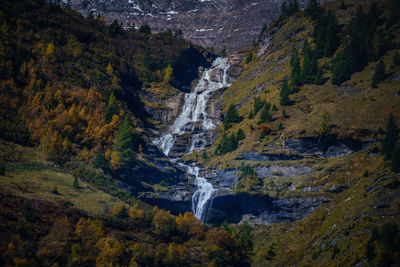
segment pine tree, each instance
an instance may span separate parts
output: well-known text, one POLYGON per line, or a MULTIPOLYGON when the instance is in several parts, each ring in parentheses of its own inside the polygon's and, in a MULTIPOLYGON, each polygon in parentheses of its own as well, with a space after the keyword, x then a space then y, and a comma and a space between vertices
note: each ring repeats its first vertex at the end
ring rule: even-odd
POLYGON ((378 87, 377 86, 377 84, 386 79, 385 65, 384 64, 382 60, 377 64, 371 83, 371 86, 374 88, 378 87))
POLYGON ((305 10, 305 15, 309 17, 310 17, 315 20, 322 12, 323 11, 319 4, 320 3, 316 0, 310 0, 305 10))
POLYGON ((300 66, 300 59, 297 51, 293 53, 293 54, 290 61, 291 71, 291 80, 292 84, 296 86, 300 86, 302 85, 301 81, 301 77, 300 75, 301 71, 300 66))
POLYGON ((74 177, 73 186, 73 188, 78 189, 80 188, 78 178, 76 177, 74 177))
POLYGON ((392 156, 398 137, 398 130, 393 114, 391 114, 388 121, 386 129, 386 133, 382 141, 381 142, 381 152, 387 160, 392 158, 392 156))
POLYGON ((282 87, 280 91, 280 105, 285 106, 290 105, 290 98, 289 100, 290 91, 287 80, 284 80, 283 83, 282 87))
POLYGON ((315 76, 317 72, 318 67, 317 64, 317 59, 315 54, 312 49, 309 45, 307 41, 306 41, 303 48, 304 60, 303 67, 302 67, 300 75, 302 83, 307 84, 311 84, 314 82, 315 76))
POLYGON ((329 57, 333 55, 336 51, 339 44, 339 40, 338 35, 340 31, 335 15, 330 11, 329 11, 326 18, 327 24, 324 30, 325 32, 324 44, 323 49, 323 56, 325 57, 329 57))
POLYGON ((123 33, 122 24, 121 24, 117 22, 119 21, 115 20, 109 25, 108 32, 111 37, 114 37, 118 35, 123 33))
POLYGON ((124 163, 131 163, 133 160, 134 144, 133 139, 133 135, 131 131, 131 128, 130 121, 127 115, 124 119, 121 124, 122 125, 120 125, 115 137, 114 152, 118 153, 119 159, 124 163))
POLYGON ((331 80, 333 84, 339 85, 343 82, 349 79, 351 76, 352 71, 350 65, 350 61, 349 57, 351 57, 348 52, 349 52, 346 48, 345 49, 341 51, 336 55, 332 61, 332 80, 331 80))
POLYGON ((235 123, 240 122, 240 117, 239 119, 238 113, 235 106, 232 104, 231 104, 228 109, 228 110, 224 119, 224 129, 227 130, 230 128, 232 123, 235 123))
POLYGON ((119 105, 114 94, 115 93, 111 93, 110 97, 109 98, 108 104, 108 108, 105 115, 105 121, 107 124, 111 122, 114 115, 118 115, 120 111, 119 105))
POLYGON ((314 84, 319 85, 320 85, 324 84, 324 80, 322 76, 322 71, 319 67, 316 76, 315 74, 314 84))
POLYGON ((236 150, 237 146, 237 140, 233 132, 228 138, 227 143, 227 147, 226 151, 229 152, 236 150))
POLYGON ((151 55, 149 47, 147 46, 144 53, 143 62, 144 67, 149 71, 153 71, 155 67, 154 61, 151 55))
POLYGON ((260 121, 259 119, 258 124, 270 122, 272 118, 272 116, 270 112, 270 105, 265 105, 260 115, 260 121))
POLYGON ((140 33, 151 34, 151 29, 148 24, 143 24, 139 29, 139 31, 140 33))
POLYGON ((263 106, 264 106, 265 102, 266 101, 262 101, 259 97, 255 97, 254 99, 253 106, 253 115, 256 115, 263 106))
POLYGON ((392 157, 391 163, 392 171, 398 173, 396 172, 400 172, 400 144, 397 144, 393 152, 392 157))
POLYGON ((238 141, 242 140, 246 138, 244 131, 240 128, 239 128, 236 135, 237 141, 238 141))
POLYGON ((104 151, 101 148, 96 155, 95 160, 93 164, 94 167, 97 168, 107 169, 108 167, 108 161, 106 160, 104 151))

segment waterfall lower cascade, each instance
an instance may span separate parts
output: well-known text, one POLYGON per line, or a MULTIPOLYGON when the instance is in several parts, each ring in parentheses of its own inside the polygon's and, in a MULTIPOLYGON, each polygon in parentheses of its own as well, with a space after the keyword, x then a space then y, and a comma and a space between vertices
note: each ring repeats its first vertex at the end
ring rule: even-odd
MULTIPOLYGON (((204 150, 207 144, 205 132, 209 131, 217 127, 206 111, 206 106, 212 92, 230 86, 227 81, 227 72, 229 65, 225 58, 218 57, 214 61, 211 67, 204 71, 197 85, 191 92, 186 94, 182 111, 166 133, 161 137, 152 141, 163 150, 164 154, 168 156, 175 142, 176 137, 184 134, 191 133, 192 137, 188 154, 194 150, 199 151, 204 150)), ((216 190, 206 179, 199 176, 199 168, 195 166, 191 166, 179 164, 186 168, 188 173, 195 176, 195 182, 198 187, 192 198, 192 209, 195 216, 203 222, 206 218, 207 208, 206 206, 216 190)))

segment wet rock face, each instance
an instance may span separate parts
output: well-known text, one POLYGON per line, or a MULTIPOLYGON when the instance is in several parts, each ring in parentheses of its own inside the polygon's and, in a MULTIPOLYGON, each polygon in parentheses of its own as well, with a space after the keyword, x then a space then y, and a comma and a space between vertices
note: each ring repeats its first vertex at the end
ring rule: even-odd
POLYGON ((206 218, 206 222, 217 224, 223 223, 226 219, 230 223, 238 223, 243 220, 246 220, 253 224, 268 224, 272 223, 296 221, 302 218, 314 210, 321 205, 330 201, 328 198, 321 197, 319 198, 306 198, 284 199, 275 199, 268 196, 254 196, 247 194, 241 194, 237 195, 228 195, 216 197, 210 201, 206 218))
POLYGON ((339 157, 348 155, 352 153, 352 152, 356 152, 366 148, 373 143, 373 140, 365 142, 357 139, 352 139, 338 140, 335 135, 327 135, 320 137, 306 137, 298 139, 288 139, 282 141, 284 148, 291 150, 303 155, 313 155, 321 157, 339 157))
POLYGON ((251 151, 253 152, 244 152, 238 157, 234 160, 239 160, 260 161, 269 161, 290 160, 299 160, 304 158, 303 156, 295 154, 291 155, 292 154, 274 154, 268 153, 260 154, 260 153, 256 151, 251 151))
MULTIPOLYGON (((256 0, 252 1, 236 0, 143 0, 116 0, 112 1, 92 0, 46 0, 49 2, 66 5, 86 16, 91 12, 105 16, 108 23, 116 19, 126 26, 132 25, 139 26, 145 23, 149 24, 153 32, 163 31, 166 29, 179 29, 183 31, 184 38, 204 47, 214 47, 219 50, 226 46, 227 52, 231 52, 246 48, 250 48, 252 44, 253 38, 257 38, 264 23, 265 25, 280 16, 280 9, 281 5, 284 0, 256 0)), ((299 0, 299 5, 303 8, 309 0, 299 0)))

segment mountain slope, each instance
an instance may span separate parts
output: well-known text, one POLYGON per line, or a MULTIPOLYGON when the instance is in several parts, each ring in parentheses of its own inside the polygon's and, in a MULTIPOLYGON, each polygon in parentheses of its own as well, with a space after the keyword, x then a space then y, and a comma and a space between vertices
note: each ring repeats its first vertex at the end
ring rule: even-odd
MULTIPOLYGON (((86 16, 91 12, 105 16, 108 22, 112 22, 115 19, 121 22, 125 26, 134 26, 139 27, 146 22, 154 32, 161 32, 167 29, 176 30, 182 30, 184 38, 204 47, 213 47, 219 51, 225 46, 228 52, 232 52, 252 47, 253 39, 258 38, 260 30, 264 24, 268 24, 279 16, 282 1, 263 0, 259 1, 227 0, 207 1, 193 0, 177 1, 173 0, 163 1, 131 1, 125 0, 106 2, 94 0, 87 1, 77 0, 71 0, 67 1, 58 1, 59 4, 66 5, 86 16)), ((298 1, 303 8, 307 2, 306 0, 298 1)), ((55 3, 56 1, 48 1, 55 3)))
MULTIPOLYGON (((243 53, 243 73, 225 92, 223 98, 225 123, 218 127, 219 137, 211 148, 203 152, 185 156, 188 161, 196 160, 206 168, 204 172, 216 187, 228 187, 231 192, 273 196, 281 199, 283 209, 288 198, 293 204, 306 203, 317 197, 329 198, 329 203, 323 204, 307 215, 300 209, 304 219, 293 223, 285 223, 285 217, 279 223, 265 226, 256 226, 253 234, 255 249, 254 266, 327 266, 365 266, 372 264, 379 266, 389 266, 398 262, 397 251, 398 226, 399 214, 399 176, 391 167, 392 163, 380 154, 380 141, 384 138, 390 114, 394 115, 396 122, 400 121, 399 76, 398 54, 399 34, 399 23, 396 19, 396 2, 384 1, 375 6, 372 1, 350 1, 327 3, 323 5, 326 15, 335 14, 337 21, 337 46, 333 52, 325 56, 318 49, 318 32, 314 29, 321 26, 321 10, 317 7, 318 12, 302 11, 269 25, 264 32, 258 47, 243 53), (360 55, 366 59, 354 69, 349 70, 350 76, 337 83, 335 79, 335 65, 342 53, 352 45, 351 38, 359 38, 353 30, 357 21, 365 29, 372 29, 370 33, 360 36, 363 41, 372 40, 368 51, 360 55), (385 66, 385 78, 375 85, 372 81, 381 60, 385 66), (302 80, 309 65, 315 69, 311 80, 296 81, 296 65, 302 80), (384 246, 379 240, 386 234, 387 229, 393 229, 393 239, 384 246), (238 138, 240 128, 245 134, 238 138), (236 109, 238 113, 236 119, 232 110, 236 109), (361 14, 359 6, 365 10, 361 14), (372 19, 364 19, 372 14, 372 19), (286 89, 286 100, 283 96, 286 89)), ((276 219, 267 212, 256 215, 243 213, 242 221, 247 220, 255 224, 269 224, 276 219)), ((216 204, 212 211, 217 214, 225 211, 216 204)), ((362 48, 364 42, 357 42, 362 48)))

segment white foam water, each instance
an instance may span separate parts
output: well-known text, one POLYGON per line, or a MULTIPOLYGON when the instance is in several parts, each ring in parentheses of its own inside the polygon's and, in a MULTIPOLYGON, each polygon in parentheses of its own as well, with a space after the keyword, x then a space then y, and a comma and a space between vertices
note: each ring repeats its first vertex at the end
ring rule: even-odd
MULTIPOLYGON (((206 106, 212 92, 222 88, 229 87, 227 80, 227 72, 229 65, 226 59, 220 57, 215 59, 212 65, 209 69, 204 70, 203 74, 193 91, 185 95, 185 101, 181 112, 169 129, 163 136, 152 142, 163 150, 164 154, 168 156, 177 136, 187 133, 192 133, 192 138, 188 153, 191 153, 193 150, 200 151, 204 149, 206 145, 206 137, 205 132, 214 129, 216 126, 210 117, 206 112, 206 106)), ((180 163, 178 164, 186 168, 188 173, 195 176, 195 183, 198 188, 192 197, 192 209, 195 217, 204 222, 206 220, 207 210, 211 202, 209 201, 213 196, 216 190, 205 178, 199 176, 199 168, 196 166, 191 166, 180 163)))

